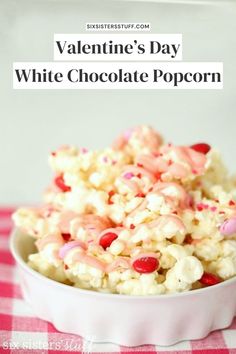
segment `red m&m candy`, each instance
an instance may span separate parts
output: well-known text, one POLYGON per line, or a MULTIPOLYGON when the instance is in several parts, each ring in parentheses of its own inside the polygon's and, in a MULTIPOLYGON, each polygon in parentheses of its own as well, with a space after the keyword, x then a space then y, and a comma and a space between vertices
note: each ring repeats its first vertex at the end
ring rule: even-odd
POLYGON ((63 233, 61 234, 63 238, 66 242, 70 240, 71 238, 71 234, 69 233, 63 233))
POLYGON ((158 269, 159 265, 157 258, 153 257, 144 256, 137 259, 133 262, 133 269, 139 273, 151 273, 158 269))
POLYGON ((213 274, 205 272, 204 273, 199 281, 200 283, 204 285, 209 286, 215 285, 221 282, 221 279, 217 276, 213 274))
POLYGON ((66 185, 64 179, 63 175, 60 175, 56 177, 54 181, 57 187, 61 189, 64 193, 65 192, 71 191, 71 187, 66 185))
POLYGON ((206 154, 210 151, 211 147, 211 146, 205 143, 198 143, 196 144, 195 144, 191 146, 190 147, 194 150, 200 153, 206 154))
POLYGON ((101 246, 105 249, 110 246, 113 241, 118 238, 118 235, 116 233, 110 232, 108 232, 101 236, 101 237, 99 241, 100 246, 101 246))

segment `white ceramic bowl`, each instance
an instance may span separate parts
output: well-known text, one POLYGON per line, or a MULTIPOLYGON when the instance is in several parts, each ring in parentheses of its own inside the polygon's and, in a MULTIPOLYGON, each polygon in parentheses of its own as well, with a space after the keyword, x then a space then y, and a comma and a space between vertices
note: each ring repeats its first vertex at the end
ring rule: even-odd
POLYGON ((24 298, 30 305, 35 314, 40 318, 50 322, 60 331, 77 334, 89 340, 97 342, 111 342, 128 346, 136 346, 145 344, 170 345, 183 340, 198 339, 205 337, 211 331, 229 326, 236 314, 236 277, 215 286, 189 292, 171 295, 145 296, 130 296, 114 294, 107 294, 84 290, 58 283, 43 276, 30 268, 26 263, 27 256, 34 251, 33 239, 16 230, 11 237, 11 250, 16 261, 20 272, 20 281, 24 298))

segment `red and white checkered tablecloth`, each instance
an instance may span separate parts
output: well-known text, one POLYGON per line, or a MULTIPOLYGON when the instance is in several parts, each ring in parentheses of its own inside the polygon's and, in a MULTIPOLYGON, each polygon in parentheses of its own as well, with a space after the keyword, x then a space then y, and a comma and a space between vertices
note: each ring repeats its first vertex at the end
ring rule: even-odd
POLYGON ((205 339, 194 341, 187 341, 168 347, 155 346, 151 345, 132 348, 125 347, 113 344, 100 344, 88 342, 79 336, 68 334, 58 332, 51 324, 36 318, 22 298, 19 281, 14 261, 9 250, 9 234, 12 226, 11 215, 13 208, 0 208, 0 354, 16 353, 25 354, 56 354, 72 352, 75 353, 129 353, 172 354, 176 353, 187 354, 197 354, 201 353, 206 354, 236 354, 236 318, 228 330, 217 331, 211 334, 205 339))

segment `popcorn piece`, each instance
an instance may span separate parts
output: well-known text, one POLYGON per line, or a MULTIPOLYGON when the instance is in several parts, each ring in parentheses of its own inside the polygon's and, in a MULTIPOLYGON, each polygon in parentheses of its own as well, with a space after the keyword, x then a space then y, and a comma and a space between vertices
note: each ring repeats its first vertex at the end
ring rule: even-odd
POLYGON ((201 263, 196 257, 192 256, 186 256, 188 257, 184 257, 177 261, 174 267, 174 269, 177 279, 186 283, 191 284, 200 279, 203 274, 203 267, 201 263))
POLYGON ((169 270, 166 275, 166 279, 164 283, 164 285, 167 289, 168 291, 173 292, 178 292, 190 290, 191 286, 190 284, 178 278, 176 273, 174 269, 173 268, 169 270))
POLYGON ((215 260, 219 257, 221 250, 220 244, 215 242, 214 240, 207 239, 197 244, 196 244, 194 253, 198 258, 203 260, 206 261, 211 261, 215 260))
POLYGON ((223 258, 219 259, 216 263, 216 270, 218 275, 223 279, 228 279, 236 275, 236 259, 234 255, 234 258, 228 256, 228 257, 223 258))
POLYGON ((179 260, 183 258, 188 256, 188 253, 186 249, 182 246, 176 244, 172 244, 172 245, 167 246, 166 251, 168 253, 178 261, 179 260))
POLYGON ((221 252, 223 256, 224 257, 231 256, 235 256, 236 254, 236 241, 234 240, 226 240, 221 242, 221 252))
POLYGON ((114 240, 116 241, 112 242, 111 246, 109 248, 109 252, 114 255, 117 256, 120 254, 121 254, 125 247, 124 243, 120 240, 114 240))

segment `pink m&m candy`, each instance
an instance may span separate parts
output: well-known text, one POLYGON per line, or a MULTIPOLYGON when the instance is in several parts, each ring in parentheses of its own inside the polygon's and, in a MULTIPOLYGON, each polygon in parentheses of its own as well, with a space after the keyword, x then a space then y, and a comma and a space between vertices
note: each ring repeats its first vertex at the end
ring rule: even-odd
POLYGON ((230 236, 236 233, 236 216, 234 217, 233 217, 224 221, 223 223, 220 227, 220 232, 225 236, 230 236))

